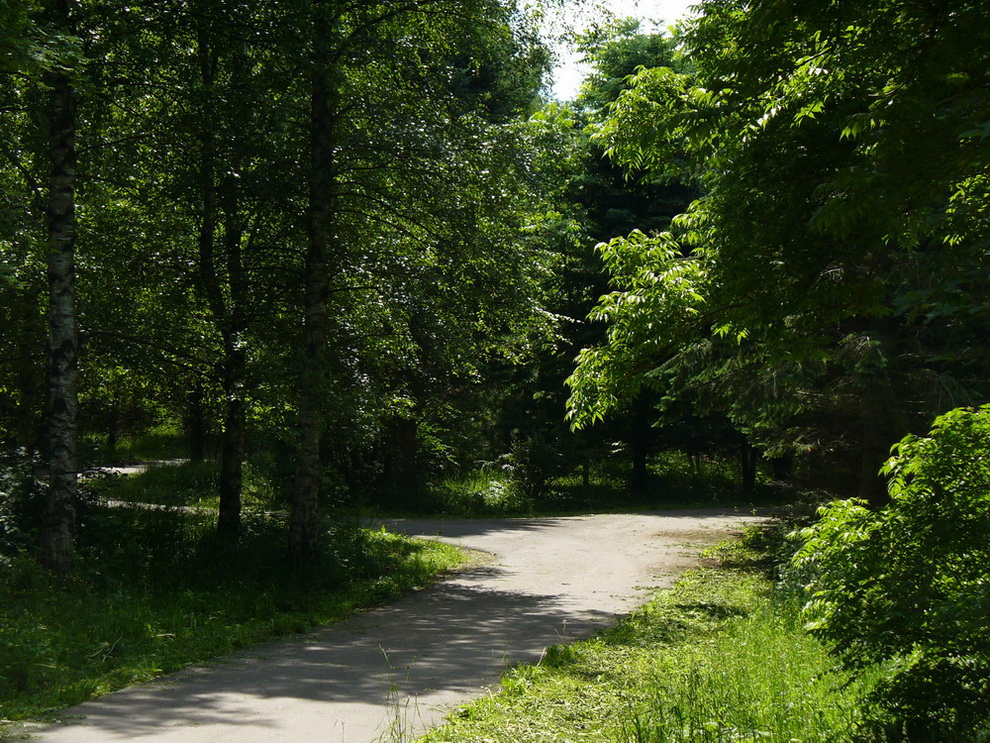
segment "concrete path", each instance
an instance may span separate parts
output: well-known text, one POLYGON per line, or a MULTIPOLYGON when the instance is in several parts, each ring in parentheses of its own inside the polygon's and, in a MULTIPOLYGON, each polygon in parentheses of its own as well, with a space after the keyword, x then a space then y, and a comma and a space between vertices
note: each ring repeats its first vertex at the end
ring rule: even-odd
POLYGON ((695 564, 700 547, 720 540, 753 518, 718 509, 646 515, 602 515, 568 518, 388 522, 389 529, 415 535, 436 537, 492 556, 460 575, 389 605, 294 639, 258 647, 142 685, 111 694, 68 711, 65 723, 36 731, 47 743, 98 743, 122 741, 153 741, 157 743, 312 743, 365 743, 406 740, 439 723, 450 710, 487 692, 507 666, 538 659, 547 646, 594 634, 643 602, 648 587, 669 585, 676 573, 695 564))

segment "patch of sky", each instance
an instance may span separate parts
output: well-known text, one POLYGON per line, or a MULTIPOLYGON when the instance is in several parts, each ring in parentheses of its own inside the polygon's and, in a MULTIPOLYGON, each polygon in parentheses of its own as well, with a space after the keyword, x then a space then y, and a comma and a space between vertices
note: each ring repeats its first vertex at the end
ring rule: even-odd
POLYGON ((587 29, 606 24, 613 18, 635 17, 642 20, 644 30, 663 29, 690 15, 691 6, 699 0, 562 0, 562 2, 542 2, 543 14, 543 32, 555 50, 556 61, 549 93, 552 98, 559 101, 573 100, 577 95, 582 83, 589 73, 589 66, 583 62, 581 53, 573 49, 573 41, 576 35, 587 29))

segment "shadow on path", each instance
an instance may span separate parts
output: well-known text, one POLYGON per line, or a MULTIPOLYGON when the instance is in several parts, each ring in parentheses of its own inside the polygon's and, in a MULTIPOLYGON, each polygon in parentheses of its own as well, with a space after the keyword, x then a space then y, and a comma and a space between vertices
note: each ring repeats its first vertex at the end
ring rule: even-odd
POLYGON ((710 542, 739 526, 740 518, 733 515, 702 512, 655 515, 650 514, 476 521, 401 520, 387 524, 399 532, 436 535, 493 555, 492 561, 389 605, 291 640, 258 647, 87 703, 67 712, 69 723, 40 731, 49 743, 91 743, 96 741, 153 740, 159 743, 249 743, 267 741, 367 743, 379 739, 399 714, 413 717, 398 723, 418 732, 437 722, 450 707, 476 698, 511 664, 538 660, 547 646, 594 634, 642 601, 641 585, 655 584, 659 571, 674 572, 690 564, 678 535, 703 533, 710 542))

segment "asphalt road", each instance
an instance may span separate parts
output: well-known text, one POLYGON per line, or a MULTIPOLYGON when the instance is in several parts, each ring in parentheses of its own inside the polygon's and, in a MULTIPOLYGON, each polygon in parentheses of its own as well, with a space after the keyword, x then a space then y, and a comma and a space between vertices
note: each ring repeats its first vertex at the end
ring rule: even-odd
POLYGON ((261 646, 94 700, 65 712, 66 722, 33 731, 47 743, 101 743, 114 741, 152 741, 156 743, 311 743, 366 743, 405 740, 441 722, 448 711, 487 692, 508 666, 538 660, 546 647, 594 634, 644 602, 649 588, 669 585, 678 573, 696 563, 700 547, 721 540, 755 516, 711 510, 553 518, 481 520, 404 520, 387 522, 388 528, 413 535, 439 538, 485 554, 477 564, 457 576, 391 604, 289 640, 261 646))

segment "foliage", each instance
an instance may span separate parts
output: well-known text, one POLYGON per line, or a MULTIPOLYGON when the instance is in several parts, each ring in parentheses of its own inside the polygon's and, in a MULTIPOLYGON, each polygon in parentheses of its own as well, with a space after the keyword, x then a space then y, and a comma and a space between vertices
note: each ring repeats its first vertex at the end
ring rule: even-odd
POLYGON ((677 54, 674 40, 662 33, 644 33, 639 20, 631 17, 617 18, 604 25, 597 25, 576 37, 576 47, 584 56, 584 61, 592 64, 592 69, 580 92, 578 103, 596 118, 606 115, 610 104, 614 103, 625 89, 630 87, 629 79, 643 68, 673 67, 682 68, 686 62, 677 54))
POLYGON ((223 438, 220 488, 229 507, 239 501, 240 461, 258 433, 283 456, 296 457, 301 347, 303 275, 314 178, 326 183, 326 274, 319 304, 328 315, 320 388, 312 391, 323 414, 325 496, 371 472, 364 489, 386 488, 396 419, 419 427, 421 459, 409 458, 418 475, 439 475, 438 460, 477 456, 459 450, 462 431, 451 425, 493 361, 519 358, 548 336, 556 318, 543 310, 547 277, 560 262, 556 216, 537 186, 533 137, 523 119, 533 112, 548 58, 526 9, 512 0, 376 2, 278 0, 264 5, 198 0, 176 6, 148 3, 119 7, 89 0, 65 4, 73 34, 54 34, 51 4, 15 0, 0 8, 0 313, 0 440, 34 452, 43 441, 45 184, 48 150, 45 122, 50 72, 69 72, 77 89, 78 323, 82 338, 80 431, 89 441, 105 436, 108 449, 161 423, 186 423, 190 458, 202 459, 207 432, 223 438), (323 107, 310 105, 317 71, 333 84, 323 107), (323 160, 314 156, 313 116, 324 116, 323 160), (325 21, 328 33, 310 33, 325 21))
POLYGON ((34 546, 44 510, 44 498, 43 485, 36 476, 37 461, 21 452, 11 452, 0 449, 0 555, 11 555, 30 549, 34 546))
POLYGON ((145 427, 133 433, 122 433, 113 447, 108 446, 107 438, 104 434, 95 435, 91 433, 84 434, 80 441, 80 450, 83 460, 96 468, 126 464, 172 461, 179 461, 188 456, 189 448, 184 433, 175 423, 166 422, 145 427))
MULTIPOLYGON (((594 467, 611 458, 631 458, 643 464, 650 451, 649 420, 636 405, 622 411, 613 423, 575 435, 560 416, 565 404, 565 380, 581 347, 599 340, 604 329, 599 319, 584 320, 597 298, 609 290, 594 245, 635 228, 666 229, 672 216, 684 209, 692 194, 684 186, 658 183, 627 174, 607 157, 594 136, 616 95, 629 86, 628 79, 638 66, 674 64, 674 41, 665 34, 645 32, 634 19, 625 19, 601 26, 578 36, 577 45, 592 72, 575 101, 549 105, 529 119, 537 147, 534 168, 541 177, 541 186, 555 200, 556 236, 564 259, 556 273, 548 308, 561 320, 555 342, 537 349, 533 359, 517 371, 499 422, 505 428, 500 437, 501 453, 509 455, 521 486, 532 493, 553 493, 555 478, 594 467), (627 447, 612 446, 615 441, 627 442, 627 447)), ((642 490, 637 474, 630 485, 642 490)))
POLYGON ((880 511, 869 511, 856 500, 839 501, 821 509, 821 521, 800 533, 804 542, 793 563, 807 583, 808 602, 803 612, 813 633, 830 644, 849 666, 856 668, 878 662, 888 663, 888 673, 875 695, 910 740, 968 740, 990 732, 990 626, 990 482, 987 443, 990 439, 990 405, 977 409, 956 409, 938 418, 928 436, 904 438, 885 469, 890 478, 891 503, 880 511))
POLYGON ((435 484, 429 488, 425 501, 432 513, 444 516, 454 516, 466 518, 531 515, 535 505, 532 500, 522 496, 509 474, 501 467, 486 467, 470 475, 447 479, 435 484))
MULTIPOLYGON (((88 492, 116 502, 150 504, 174 507, 187 507, 216 510, 218 506, 217 494, 220 469, 218 461, 191 462, 186 460, 152 462, 137 466, 140 471, 121 475, 105 468, 96 468, 89 472, 84 484, 88 492)), ((279 510, 280 483, 276 482, 267 462, 250 460, 244 463, 243 480, 243 501, 246 510, 263 511, 279 510)))
POLYGON ((648 361, 669 356, 677 342, 704 320, 707 290, 706 253, 699 251, 686 260, 672 237, 654 239, 637 230, 626 237, 618 237, 598 247, 614 278, 616 290, 601 297, 589 318, 607 323, 607 338, 603 345, 582 349, 577 359, 578 369, 569 381, 573 391, 569 405, 574 424, 583 425, 601 419, 605 411, 632 402, 638 390, 633 382, 642 375, 652 373, 654 377, 661 373, 646 366, 648 361))
POLYGON ((606 247, 616 291, 604 298, 597 312, 611 324, 608 339, 585 350, 570 381, 573 421, 585 425, 650 386, 676 401, 724 413, 771 452, 821 452, 822 474, 848 468, 848 480, 859 476, 865 494, 891 443, 938 411, 985 396, 984 340, 987 285, 985 235, 987 146, 982 124, 989 118, 983 57, 990 43, 983 5, 967 0, 938 5, 879 0, 851 5, 805 4, 798 10, 783 0, 701 2, 700 15, 680 36, 693 68, 690 74, 664 66, 642 70, 616 101, 601 131, 601 142, 615 160, 652 179, 692 178, 704 192, 674 223, 669 233, 634 235, 606 247))
MULTIPOLYGON (((557 516, 565 514, 610 513, 660 509, 703 508, 718 506, 752 507, 755 503, 779 502, 782 496, 769 487, 762 487, 754 493, 740 491, 732 463, 718 458, 690 458, 677 451, 665 451, 650 459, 650 489, 639 493, 630 491, 626 484, 629 479, 629 463, 622 456, 613 456, 600 463, 572 469, 565 474, 557 472, 542 491, 524 483, 516 461, 512 456, 503 456, 492 462, 484 462, 474 471, 448 477, 427 487, 418 507, 399 508, 401 513, 425 513, 466 518, 479 517, 508 517, 557 516)), ((388 512, 392 516, 396 511, 393 506, 388 512)))

